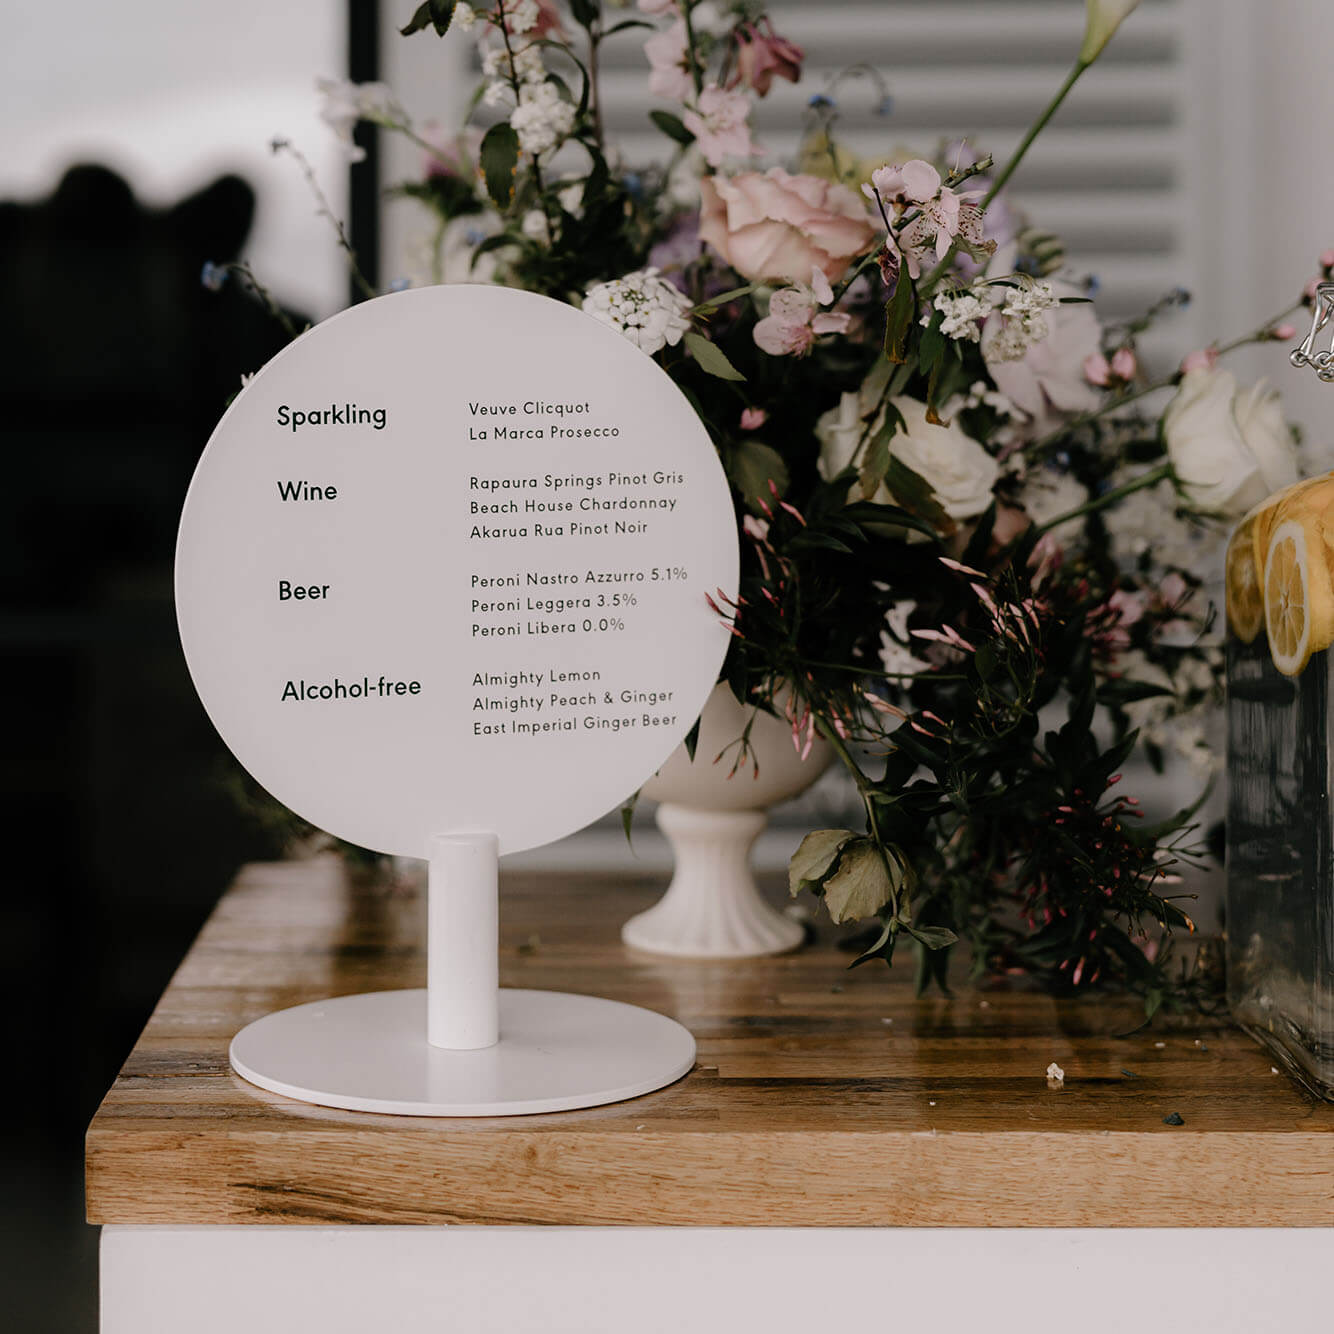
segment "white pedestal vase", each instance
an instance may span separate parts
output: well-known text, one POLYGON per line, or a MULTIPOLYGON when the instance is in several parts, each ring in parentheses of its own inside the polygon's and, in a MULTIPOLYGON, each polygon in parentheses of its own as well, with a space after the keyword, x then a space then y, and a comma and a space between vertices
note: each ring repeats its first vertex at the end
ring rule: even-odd
POLYGON ((804 938, 801 926, 770 907, 759 894, 750 866, 750 850, 767 823, 767 808, 801 793, 818 779, 833 758, 832 748, 818 739, 804 762, 793 747, 790 724, 761 711, 751 727, 750 740, 759 775, 749 760, 730 776, 734 750, 715 765, 714 756, 741 736, 753 711, 739 704, 725 685, 716 686, 704 709, 694 763, 681 745, 642 790, 642 795, 660 801, 656 820, 672 847, 676 867, 667 892, 657 904, 624 923, 622 940, 640 950, 680 957, 709 958, 750 957, 779 953, 795 948, 804 938))

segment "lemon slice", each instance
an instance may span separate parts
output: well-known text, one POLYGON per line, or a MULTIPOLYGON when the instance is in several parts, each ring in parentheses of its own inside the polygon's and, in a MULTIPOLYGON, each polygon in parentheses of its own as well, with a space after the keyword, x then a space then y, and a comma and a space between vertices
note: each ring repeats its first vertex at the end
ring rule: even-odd
POLYGON ((1286 518, 1276 525, 1270 538, 1264 572, 1263 603, 1271 657, 1277 670, 1286 676, 1296 676, 1304 669, 1312 654, 1327 648, 1334 639, 1334 601, 1323 536, 1319 523, 1286 518))
POLYGON ((1243 643, 1251 644, 1264 626, 1265 610, 1254 546, 1253 521, 1249 516, 1236 530, 1227 548, 1225 566, 1226 613, 1228 624, 1235 636, 1243 643))

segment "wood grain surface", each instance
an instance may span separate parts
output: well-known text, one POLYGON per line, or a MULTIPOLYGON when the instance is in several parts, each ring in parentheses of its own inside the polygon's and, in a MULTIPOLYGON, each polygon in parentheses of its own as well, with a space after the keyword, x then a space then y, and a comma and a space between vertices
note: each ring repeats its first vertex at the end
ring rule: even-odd
POLYGON ((259 1090, 230 1072, 226 1047, 239 1027, 279 1007, 354 992, 424 985, 424 900, 416 892, 354 885, 331 859, 245 867, 183 963, 87 1132, 87 1216, 94 1223, 1113 1226, 1334 1224, 1334 1106, 1314 1100, 1272 1069, 1269 1056, 1223 1019, 1168 1020, 1133 1036, 1135 1004, 1104 999, 1058 1000, 1023 990, 958 988, 953 996, 912 997, 910 959, 888 973, 878 963, 850 973, 827 924, 814 944, 790 956, 750 961, 679 961, 632 953, 619 942, 619 925, 663 890, 661 878, 513 874, 502 878, 502 984, 589 993, 647 1006, 680 1019, 698 1038, 697 1068, 677 1085, 629 1102, 587 1111, 485 1120, 402 1118, 317 1108, 259 1090), (1053 1060, 1065 1069, 1065 1088, 1049 1090, 1044 1071, 1053 1060))

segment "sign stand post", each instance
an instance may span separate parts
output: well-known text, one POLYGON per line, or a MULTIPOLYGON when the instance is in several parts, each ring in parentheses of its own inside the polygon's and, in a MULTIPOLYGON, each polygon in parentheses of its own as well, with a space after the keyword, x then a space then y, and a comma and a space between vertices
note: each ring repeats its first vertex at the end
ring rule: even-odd
POLYGON ((231 1043, 230 1062, 239 1075, 262 1088, 308 1102, 351 1110, 440 1117, 531 1114, 599 1105, 637 1096, 675 1081, 694 1066, 695 1042, 688 1030, 671 1019, 639 1007, 583 995, 498 987, 498 861, 495 835, 466 833, 434 836, 428 876, 428 988, 352 995, 308 1004, 270 1014, 244 1028, 231 1043))

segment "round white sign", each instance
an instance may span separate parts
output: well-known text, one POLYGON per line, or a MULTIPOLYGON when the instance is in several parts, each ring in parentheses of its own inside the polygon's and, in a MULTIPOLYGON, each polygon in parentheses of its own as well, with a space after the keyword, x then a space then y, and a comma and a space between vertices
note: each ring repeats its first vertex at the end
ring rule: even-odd
POLYGON ((373 850, 421 857, 433 833, 494 831, 504 852, 540 845, 574 831, 616 806, 654 773, 694 723, 717 676, 729 634, 704 600, 717 587, 734 596, 739 565, 731 496, 711 440, 688 402, 660 367, 620 335, 566 304, 517 290, 472 285, 417 289, 368 301, 316 326, 262 369, 232 403, 203 452, 185 503, 177 548, 176 593, 181 638, 194 683, 220 736, 259 783, 314 825, 373 850))

